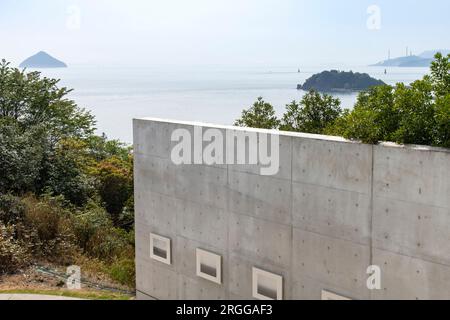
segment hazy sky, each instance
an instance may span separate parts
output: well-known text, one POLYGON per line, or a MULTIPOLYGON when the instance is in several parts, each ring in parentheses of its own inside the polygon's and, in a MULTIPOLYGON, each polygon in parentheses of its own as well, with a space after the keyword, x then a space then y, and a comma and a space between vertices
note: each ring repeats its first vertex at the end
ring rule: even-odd
POLYGON ((416 53, 429 49, 450 48, 450 18, 450 0, 340 0, 111 0, 0 0, 0 57, 17 63, 37 51, 44 50, 70 64, 78 63, 164 64, 216 64, 313 65, 319 65, 333 63, 366 64, 385 59, 390 47, 393 56, 404 55, 407 45, 416 53), (368 7, 375 6, 368 14, 368 7))

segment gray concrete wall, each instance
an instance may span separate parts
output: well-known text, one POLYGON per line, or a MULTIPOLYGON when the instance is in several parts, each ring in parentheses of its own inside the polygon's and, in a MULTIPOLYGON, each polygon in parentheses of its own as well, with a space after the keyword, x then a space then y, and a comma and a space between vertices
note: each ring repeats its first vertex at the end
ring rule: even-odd
MULTIPOLYGON (((450 150, 422 147, 386 145, 374 146, 350 142, 339 138, 304 134, 282 133, 280 137, 280 170, 276 176, 260 176, 258 166, 216 165, 174 165, 169 157, 172 149, 171 136, 174 129, 183 128, 193 132, 194 124, 150 119, 134 120, 137 290, 140 298, 173 299, 252 299, 252 266, 281 275, 284 280, 284 299, 320 299, 323 289, 354 299, 450 299, 450 150), (223 284, 219 285, 195 276, 196 247, 222 255, 223 284), (149 237, 151 232, 170 238, 172 242, 172 265, 166 265, 150 259, 149 237), (382 271, 381 290, 368 291, 366 270, 369 265, 379 265, 382 271)), ((245 130, 218 126, 201 125, 206 128, 245 130)))

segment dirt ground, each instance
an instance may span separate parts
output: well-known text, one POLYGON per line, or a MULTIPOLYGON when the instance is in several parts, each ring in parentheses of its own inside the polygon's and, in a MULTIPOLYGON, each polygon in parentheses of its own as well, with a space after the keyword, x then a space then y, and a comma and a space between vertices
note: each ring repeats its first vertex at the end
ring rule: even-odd
MULTIPOLYGON (((68 290, 65 278, 53 274, 49 274, 41 270, 51 270, 61 275, 65 275, 65 269, 56 267, 51 265, 45 265, 43 266, 36 266, 30 267, 24 270, 19 270, 16 274, 10 275, 0 275, 0 293, 5 292, 47 292, 62 293, 68 290)), ((116 284, 103 277, 98 275, 94 276, 89 274, 82 274, 82 290, 79 291, 90 294, 97 294, 106 295, 111 294, 111 297, 126 295, 132 295, 132 293, 127 294, 131 289, 116 284), (116 291, 111 288, 120 290, 116 291)))
POLYGON ((0 291, 4 291, 22 289, 31 289, 35 290, 44 289, 60 289, 65 283, 60 283, 61 281, 46 275, 38 274, 34 269, 29 269, 14 275, 6 275, 0 276, 0 291))

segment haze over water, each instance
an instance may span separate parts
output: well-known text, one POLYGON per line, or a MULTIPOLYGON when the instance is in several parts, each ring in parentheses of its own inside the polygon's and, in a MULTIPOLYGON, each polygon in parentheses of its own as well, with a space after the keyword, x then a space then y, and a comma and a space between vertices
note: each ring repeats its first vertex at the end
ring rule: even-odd
MULTIPOLYGON (((333 69, 365 72, 388 83, 409 82, 421 78, 429 69, 389 69, 385 76, 383 68, 369 68, 365 66, 388 58, 389 53, 392 58, 430 50, 450 48, 448 40, 450 0, 417 1, 397 0, 360 1, 304 0, 190 0, 151 1, 145 0, 57 0, 0 0, 0 35, 4 44, 0 57, 16 65, 37 52, 44 51, 69 65, 68 69, 44 70, 44 74, 61 79, 62 84, 76 90, 70 95, 79 105, 91 110, 98 120, 99 133, 104 132, 110 137, 132 142, 131 118, 147 116, 230 124, 261 95, 274 106, 280 116, 286 105, 294 99, 299 100, 304 93, 296 90, 296 86, 315 73, 333 69)), ((339 95, 344 107, 351 108, 356 98, 356 94, 339 95)))
MULTIPOLYGON (((71 65, 66 69, 40 69, 43 75, 61 79, 61 85, 75 89, 69 96, 81 106, 91 111, 96 116, 98 133, 106 133, 109 138, 119 139, 132 144, 132 119, 140 117, 155 117, 182 120, 188 120, 230 125, 241 115, 242 110, 251 106, 257 97, 261 96, 274 106, 279 116, 285 111, 285 105, 294 100, 300 100, 306 92, 296 89, 297 84, 301 84, 312 75, 321 71, 334 69, 366 73, 389 84, 400 82, 409 83, 420 78, 429 71, 428 68, 388 68, 386 76, 383 68, 372 67, 326 66, 315 67, 296 66, 274 67, 226 67, 216 66, 176 67, 168 66, 150 67, 71 65), (301 67, 301 73, 296 72, 301 67)), ((347 94, 334 94, 341 99, 343 108, 352 108, 356 100, 357 92, 347 94)))

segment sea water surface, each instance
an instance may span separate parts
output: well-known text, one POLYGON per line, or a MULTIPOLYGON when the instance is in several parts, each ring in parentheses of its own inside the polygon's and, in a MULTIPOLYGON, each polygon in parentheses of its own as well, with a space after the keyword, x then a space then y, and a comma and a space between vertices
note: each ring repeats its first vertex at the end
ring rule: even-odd
MULTIPOLYGON (((97 121, 97 133, 104 133, 110 138, 119 139, 127 143, 132 143, 132 119, 142 117, 156 117, 168 119, 198 121, 219 124, 230 125, 240 116, 243 109, 250 107, 257 98, 261 96, 275 107, 277 114, 281 116, 287 104, 294 100, 300 100, 306 92, 296 89, 297 84, 303 84, 306 79, 316 73, 333 69, 366 73, 389 84, 394 84, 400 82, 409 83, 420 78, 428 72, 428 68, 387 68, 385 73, 385 68, 375 67, 344 67, 326 66, 301 68, 299 73, 297 66, 270 67, 266 66, 250 67, 202 66, 185 66, 181 67, 167 66, 150 66, 146 67, 118 66, 70 65, 68 69, 47 69, 39 70, 46 76, 61 79, 61 85, 75 90, 69 95, 79 106, 91 111, 97 121)), ((352 108, 357 98, 357 92, 346 94, 334 94, 341 100, 343 108, 352 108)))

